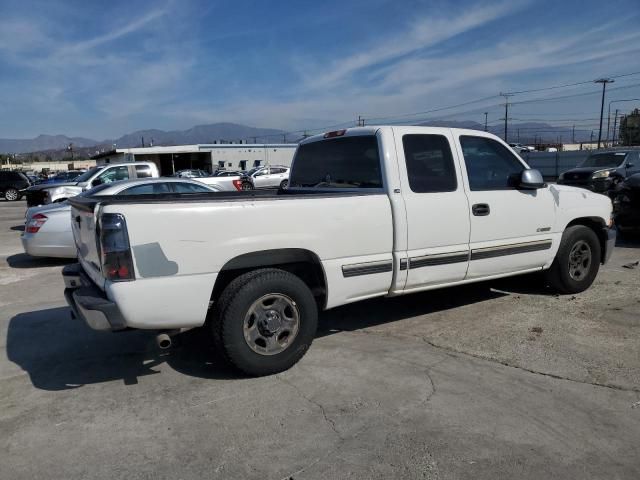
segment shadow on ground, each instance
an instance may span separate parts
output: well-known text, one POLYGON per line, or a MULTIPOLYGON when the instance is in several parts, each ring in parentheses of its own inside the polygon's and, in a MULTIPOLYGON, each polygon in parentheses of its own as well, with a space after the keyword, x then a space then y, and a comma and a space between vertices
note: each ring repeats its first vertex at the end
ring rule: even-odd
MULTIPOLYGON (((183 374, 206 379, 232 379, 241 377, 226 364, 214 350, 205 327, 189 331, 175 337, 175 346, 165 351, 158 349, 155 340, 156 332, 135 330, 116 333, 93 331, 80 320, 71 319, 69 308, 63 307, 22 313, 14 316, 9 323, 6 349, 8 358, 28 373, 34 387, 46 390, 62 390, 80 387, 84 385, 120 380, 127 384, 136 384, 139 377, 161 373, 156 367, 164 363, 183 374)), ((337 308, 321 314, 318 337, 356 330, 480 302, 488 301, 506 294, 492 290, 487 284, 453 288, 443 291, 422 293, 399 298, 377 299, 337 308)))
POLYGON ((78 261, 75 259, 58 258, 38 257, 33 257, 23 253, 8 256, 6 260, 8 265, 12 268, 20 268, 20 269, 49 267, 56 266, 61 266, 78 261))

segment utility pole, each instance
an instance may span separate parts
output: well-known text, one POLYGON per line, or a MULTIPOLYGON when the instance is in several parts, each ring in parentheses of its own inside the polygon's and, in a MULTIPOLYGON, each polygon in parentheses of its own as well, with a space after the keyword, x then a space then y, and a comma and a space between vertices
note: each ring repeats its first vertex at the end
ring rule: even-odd
POLYGON ((615 113, 613 130, 612 135, 612 146, 616 142, 617 134, 616 136, 617 123, 618 109, 616 109, 615 113))
POLYGON ((145 144, 144 143, 144 138, 145 137, 141 136, 141 144, 144 149, 145 144))
POLYGON ((286 134, 287 133, 283 134, 283 143, 286 143, 286 134))
POLYGON ((603 87, 602 91, 601 108, 600 116, 599 131, 598 138, 597 149, 600 149, 601 145, 602 133, 602 126, 603 120, 604 106, 606 91, 606 85, 609 83, 613 83, 615 80, 608 78, 602 78, 594 81, 594 83, 602 83, 603 87))
POLYGON ((484 126, 484 131, 487 132, 487 126, 488 112, 484 112, 485 119, 484 126))
POLYGON ((357 124, 358 127, 365 126, 365 119, 360 115, 358 115, 357 124))
POLYGON ((575 143, 575 125, 573 125, 572 130, 572 143, 576 144, 575 143))
POLYGON ((505 93, 501 92, 500 95, 501 96, 505 97, 505 106, 504 127, 504 141, 508 143, 508 110, 509 104, 508 100, 510 96, 514 95, 510 93, 505 93))
POLYGON ((592 129, 590 136, 590 143, 593 143, 594 132, 592 129))
POLYGON ((518 127, 517 132, 517 142, 520 143, 520 137, 519 130, 520 130, 518 127))

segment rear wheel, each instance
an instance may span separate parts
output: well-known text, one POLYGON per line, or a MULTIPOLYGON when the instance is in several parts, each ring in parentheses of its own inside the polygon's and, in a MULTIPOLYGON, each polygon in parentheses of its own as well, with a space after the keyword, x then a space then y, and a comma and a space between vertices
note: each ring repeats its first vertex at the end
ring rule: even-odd
POLYGON ((241 184, 241 188, 244 192, 244 190, 252 190, 254 189, 253 185, 249 182, 244 182, 241 184))
POLYGON ((227 286, 217 302, 211 327, 216 347, 232 365, 246 374, 257 376, 273 374, 288 369, 300 360, 312 343, 317 329, 317 308, 315 300, 308 286, 298 277, 288 272, 277 269, 261 269, 240 276, 227 286))
POLYGON ((548 282, 557 292, 566 294, 578 293, 587 289, 593 282, 598 272, 601 258, 600 242, 593 230, 585 226, 577 225, 565 229, 560 246, 553 263, 546 276, 548 282))
POLYGON ((4 192, 4 196, 7 201, 16 201, 20 199, 20 193, 17 189, 13 188, 9 188, 4 192))
POLYGON ((280 189, 283 189, 287 188, 289 182, 287 181, 289 180, 283 180, 280 185, 280 189))

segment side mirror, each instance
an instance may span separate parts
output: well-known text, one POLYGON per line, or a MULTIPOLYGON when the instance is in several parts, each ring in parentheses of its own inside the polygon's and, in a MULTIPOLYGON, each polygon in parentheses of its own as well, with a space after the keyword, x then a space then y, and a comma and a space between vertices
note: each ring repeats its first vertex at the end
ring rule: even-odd
POLYGON ((518 188, 523 189, 538 189, 546 187, 546 184, 540 171, 533 169, 527 169, 522 172, 520 178, 518 188))
POLYGON ((102 183, 101 179, 97 178, 91 183, 92 188, 93 187, 100 185, 102 183))

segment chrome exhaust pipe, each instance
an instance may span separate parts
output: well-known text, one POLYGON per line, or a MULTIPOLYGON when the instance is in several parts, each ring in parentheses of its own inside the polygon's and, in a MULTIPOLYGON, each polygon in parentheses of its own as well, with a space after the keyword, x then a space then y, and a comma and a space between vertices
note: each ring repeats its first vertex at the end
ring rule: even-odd
POLYGON ((157 345, 160 349, 165 350, 170 348, 172 344, 172 339, 170 335, 166 333, 161 333, 156 336, 156 341, 157 345))

